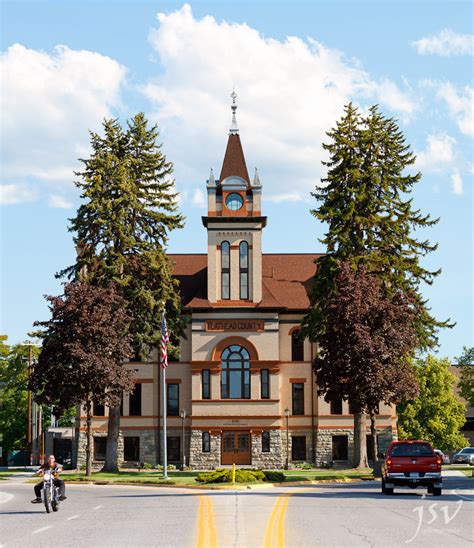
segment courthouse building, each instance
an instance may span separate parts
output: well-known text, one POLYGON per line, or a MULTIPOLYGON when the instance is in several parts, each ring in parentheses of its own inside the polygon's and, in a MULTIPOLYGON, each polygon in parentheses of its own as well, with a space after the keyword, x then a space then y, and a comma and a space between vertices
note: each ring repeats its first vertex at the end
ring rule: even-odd
MULTIPOLYGON (((206 185, 208 206, 206 215, 202 217, 202 238, 207 237, 207 254, 170 254, 179 283, 183 304, 191 311, 185 337, 181 340, 179 361, 170 363, 166 373, 168 462, 179 464, 183 456, 193 468, 212 468, 233 463, 268 468, 281 468, 286 464, 304 461, 319 464, 343 463, 351 458, 353 442, 353 419, 347 402, 337 401, 327 402, 317 395, 317 385, 311 368, 317 347, 308 341, 301 342, 297 336, 301 320, 309 308, 309 297, 318 254, 297 253, 262 253, 263 233, 283 219, 271 219, 268 228, 262 196, 264 189, 257 172, 250 179, 236 121, 234 96, 232 120, 221 170, 217 179, 212 171, 206 185)), ((119 453, 125 462, 147 462, 153 464, 160 461, 160 438, 162 426, 160 372, 156 352, 147 363, 132 362, 136 383, 134 392, 123 399, 120 433, 119 453)), ((381 404, 376 422, 382 449, 396 434, 395 409, 381 404)), ((94 412, 94 459, 99 461, 105 458, 106 410, 98 405, 94 412)), ((79 463, 84 459, 84 435, 85 417, 82 417, 79 441, 79 463)), ((294 242, 297 247, 298 235, 295 231, 294 242)))

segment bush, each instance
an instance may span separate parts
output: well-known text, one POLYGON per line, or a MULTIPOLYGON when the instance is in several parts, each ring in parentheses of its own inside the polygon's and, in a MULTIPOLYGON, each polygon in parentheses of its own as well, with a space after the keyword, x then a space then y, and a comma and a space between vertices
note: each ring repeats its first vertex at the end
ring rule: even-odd
POLYGON ((274 483, 280 483, 285 481, 285 476, 283 472, 275 471, 264 471, 265 481, 271 482, 274 483))
MULTIPOLYGON (((204 472, 197 475, 196 480, 201 483, 228 483, 232 482, 232 469, 218 469, 211 472, 204 472)), ((261 470, 251 469, 236 469, 235 479, 236 483, 250 483, 260 481, 265 481, 265 474, 261 470)))

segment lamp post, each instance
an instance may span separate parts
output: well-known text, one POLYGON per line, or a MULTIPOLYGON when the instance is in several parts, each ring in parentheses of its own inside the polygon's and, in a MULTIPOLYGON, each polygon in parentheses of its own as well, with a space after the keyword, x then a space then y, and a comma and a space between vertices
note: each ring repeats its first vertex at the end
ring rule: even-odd
POLYGON ((182 469, 184 472, 186 464, 185 451, 185 425, 186 411, 187 410, 183 409, 180 412, 180 416, 182 420, 182 435, 181 439, 182 463, 182 469))
POLYGON ((289 419, 290 411, 288 407, 284 409, 284 412, 286 420, 286 460, 285 469, 288 470, 289 466, 289 419))
POLYGON ((76 467, 75 464, 75 433, 76 417, 72 417, 71 420, 71 435, 72 439, 71 448, 71 469, 73 469, 76 467))

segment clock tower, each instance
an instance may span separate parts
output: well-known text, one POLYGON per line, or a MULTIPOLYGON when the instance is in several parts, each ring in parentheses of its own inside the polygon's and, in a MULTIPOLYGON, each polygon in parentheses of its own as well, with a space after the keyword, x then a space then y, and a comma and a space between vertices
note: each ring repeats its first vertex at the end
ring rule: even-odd
POLYGON ((232 92, 232 122, 229 132, 227 146, 219 179, 215 179, 212 168, 207 184, 208 214, 201 219, 208 232, 208 266, 207 270, 208 300, 216 306, 254 306, 262 300, 262 247, 261 242, 262 230, 266 225, 267 218, 261 215, 261 194, 262 188, 257 170, 251 183, 248 173, 236 119, 236 93, 232 92))

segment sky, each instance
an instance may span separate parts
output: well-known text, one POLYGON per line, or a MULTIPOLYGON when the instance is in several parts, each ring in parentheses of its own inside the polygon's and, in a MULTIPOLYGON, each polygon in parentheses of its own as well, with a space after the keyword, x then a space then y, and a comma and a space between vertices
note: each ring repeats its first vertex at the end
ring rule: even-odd
POLYGON ((473 133, 473 8, 471 2, 401 1, 394 2, 280 1, 159 2, 144 0, 27 1, 1 1, 1 206, 1 332, 7 334, 11 343, 27 340, 34 321, 49 318, 44 294, 61 294, 61 283, 54 274, 74 262, 73 234, 67 228, 81 200, 72 173, 82 167, 78 159, 89 155, 89 131, 100 131, 103 118, 117 117, 122 123, 141 110, 159 129, 164 152, 173 165, 180 206, 186 218, 185 229, 171 233, 169 252, 206 252, 207 237, 200 218, 205 214, 205 185, 211 167, 219 174, 231 121, 230 94, 234 86, 237 93, 237 121, 250 174, 257 166, 263 187, 263 213, 269 217, 263 237, 263 252, 325 252, 320 240, 326 228, 309 213, 317 205, 310 193, 325 175, 323 142, 350 100, 364 112, 377 103, 385 115, 395 118, 418 159, 413 169, 424 174, 413 193, 414 205, 441 221, 419 235, 439 244, 438 250, 422 261, 426 267, 443 270, 432 286, 421 287, 437 319, 456 321, 456 327, 439 332, 439 355, 453 359, 461 354, 463 346, 473 346, 473 133))

